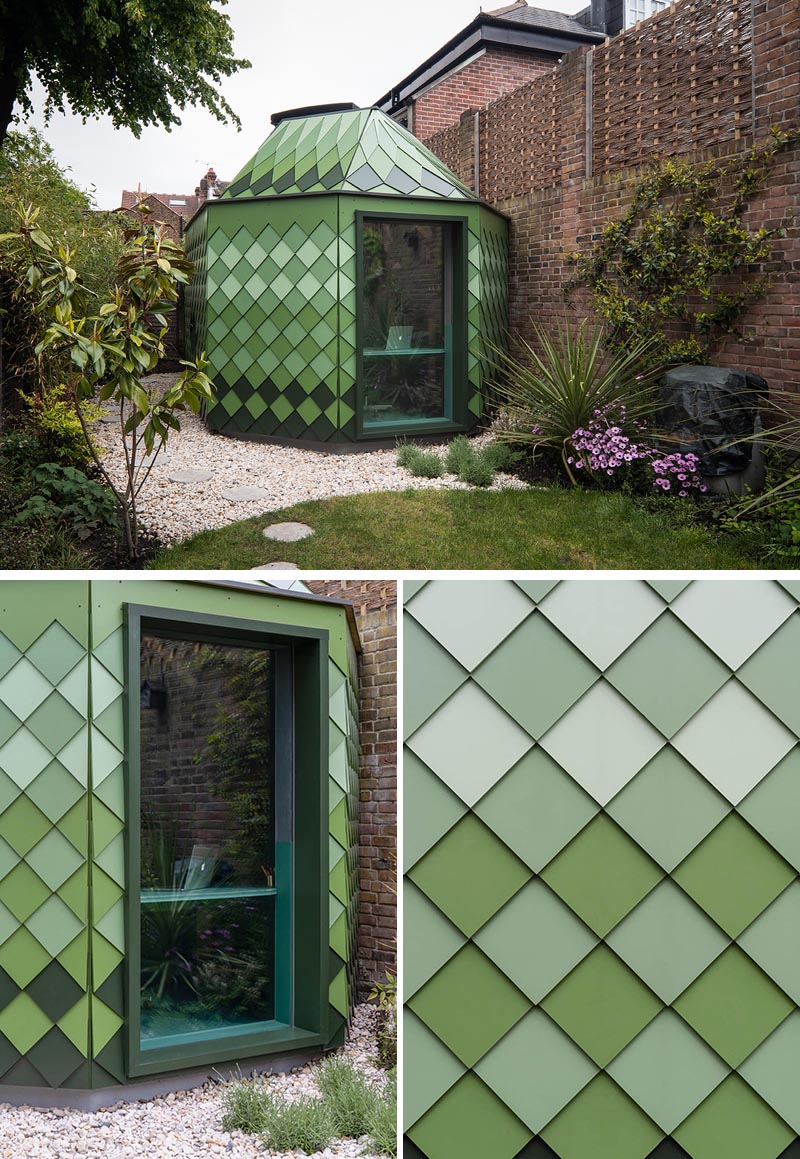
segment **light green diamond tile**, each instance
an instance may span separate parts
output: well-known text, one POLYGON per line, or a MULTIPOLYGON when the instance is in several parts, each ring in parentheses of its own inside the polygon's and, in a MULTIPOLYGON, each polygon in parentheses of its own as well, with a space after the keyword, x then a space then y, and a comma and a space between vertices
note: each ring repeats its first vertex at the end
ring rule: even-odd
POLYGON ((119 682, 109 673, 108 669, 95 658, 93 658, 91 668, 92 694, 92 710, 95 717, 100 715, 112 702, 122 695, 124 691, 123 685, 119 682))
POLYGON ((83 718, 66 700, 58 691, 54 691, 26 721, 26 726, 50 751, 54 755, 60 751, 83 726, 83 718))
POLYGON ((604 1073, 594 1078, 562 1112, 543 1130, 542 1137, 557 1153, 560 1159, 646 1159, 663 1136, 662 1132, 630 1098, 604 1073))
POLYGON ((605 1067, 663 1008, 660 1002, 637 976, 604 945, 599 945, 541 1003, 543 1008, 598 1066, 605 1067))
POLYGON ((91 1002, 92 1038, 93 1049, 96 1056, 100 1053, 123 1023, 122 1018, 113 1011, 94 995, 91 1002))
POLYGON ((428 1029, 410 1010, 404 1017, 403 1030, 405 1049, 404 1086, 403 1091, 403 1115, 406 1128, 414 1125, 465 1072, 465 1067, 428 1029))
POLYGON ((474 946, 468 943, 408 1002, 409 1007, 466 1066, 471 1067, 530 1009, 532 1003, 474 946), (464 1017, 466 1009, 470 1011, 470 1017, 464 1017))
POLYGON ((534 613, 512 632, 474 671, 472 678, 533 737, 539 738, 562 716, 599 677, 599 671, 552 626, 542 614, 534 613))
POLYGON ((123 823, 117 815, 107 808, 100 800, 96 799, 93 803, 92 814, 92 827, 95 855, 101 853, 106 847, 123 830, 123 823))
POLYGON ((75 847, 84 856, 88 855, 88 814, 87 803, 86 799, 81 799, 58 821, 57 828, 75 847))
POLYGON ((664 876, 663 872, 607 815, 601 814, 591 821, 585 828, 541 873, 543 879, 578 915, 599 937, 604 937, 664 876))
MULTIPOLYGON (((408 741, 409 747, 430 768, 468 805, 474 805, 534 743, 529 735, 471 680, 457 690, 442 707, 421 726, 408 741)), ((422 599, 428 590, 427 586, 416 599, 422 599)))
POLYGON ((800 870, 800 826, 797 822, 800 812, 800 748, 795 748, 779 763, 739 805, 737 810, 796 870, 800 870))
POLYGON ((671 1010, 665 1009, 608 1065, 607 1072, 665 1133, 670 1134, 729 1074, 729 1069, 711 1049, 671 1010))
POLYGON ((476 581, 450 582, 432 581, 420 592, 411 609, 412 616, 467 670, 472 670, 533 611, 534 605, 516 585, 508 581, 476 581), (469 624, 469 632, 463 629, 469 624))
POLYGON ((47 952, 38 941, 25 927, 21 925, 0 947, 0 965, 21 989, 26 986, 41 972, 51 959, 47 952))
POLYGON ((410 880, 404 884, 404 911, 407 928, 414 931, 413 937, 406 938, 404 942, 403 982, 406 999, 414 995, 465 943, 465 937, 410 880))
POLYGON ((0 1030, 23 1056, 51 1027, 51 1021, 27 994, 21 993, 7 1006, 0 1013, 0 1030))
POLYGON ((101 919, 96 922, 96 930, 106 938, 114 948, 122 952, 125 945, 125 923, 124 904, 121 899, 101 919))
POLYGON ((494 1159, 514 1159, 531 1136, 530 1130, 471 1072, 462 1077, 426 1115, 409 1132, 410 1137, 428 1159, 485 1159, 490 1156, 494 1159))
POLYGON ((475 936, 474 940, 481 949, 533 1002, 538 1003, 597 945, 598 939, 541 880, 535 879, 527 883, 475 936))
POLYGON ((98 729, 93 727, 92 732, 92 782, 94 790, 119 766, 123 754, 100 733, 98 729))
POLYGON ((668 746, 661 750, 623 789, 607 806, 607 813, 666 870, 672 871, 731 810, 731 804, 720 794, 675 750, 668 746))
POLYGON ((27 651, 26 656, 52 685, 57 685, 75 666, 85 654, 85 649, 58 621, 54 621, 27 651))
POLYGON ((542 1010, 531 1011, 506 1034, 496 1046, 476 1064, 475 1072, 533 1132, 539 1132, 597 1074, 597 1068, 542 1010))
POLYGON ((57 891, 58 895, 72 910, 82 922, 86 922, 88 915, 88 901, 89 897, 88 876, 88 868, 85 862, 57 891))
POLYGON ((73 708, 85 717, 88 715, 88 693, 89 665, 88 658, 84 657, 58 685, 58 690, 73 708))
POLYGON ((66 839, 55 829, 51 829, 26 855, 26 861, 51 890, 57 890, 78 868, 83 862, 82 857, 66 839))
POLYGON ((729 940, 695 903, 668 878, 659 884, 606 938, 608 944, 665 1003, 670 1003, 698 977, 702 972, 729 944, 729 940))
POLYGON ((539 872, 599 811, 597 803, 539 747, 534 747, 475 805, 475 812, 511 849, 535 871, 539 872))
POLYGON ((88 781, 89 743, 89 731, 88 726, 84 726, 58 753, 58 760, 81 786, 86 787, 88 781))
MULTIPOLYGON (((121 888, 125 885, 125 843, 123 833, 119 833, 104 849, 95 856, 95 863, 103 869, 121 888)), ((99 803, 95 802, 95 809, 99 803)))
POLYGON ((800 736, 800 700, 793 682, 786 677, 792 671, 800 650, 800 615, 795 613, 749 658, 737 674, 737 678, 794 733, 800 736))
POLYGON ((404 815, 409 819, 404 828, 404 853, 406 868, 410 868, 467 812, 464 803, 448 788, 411 752, 404 755, 404 780, 403 799, 404 815))
POLYGON ((52 759, 48 749, 25 729, 20 729, 0 750, 0 767, 19 788, 24 790, 28 785, 52 759))
POLYGON ((58 956, 58 960, 71 976, 81 987, 86 988, 87 982, 87 969, 89 937, 85 928, 58 956))
POLYGON ((797 1062, 800 1057, 800 1011, 795 1010, 739 1068, 740 1074, 762 1097, 796 1132, 800 1135, 800 1067, 797 1062))
POLYGON ((47 817, 25 796, 21 795, 0 816, 0 835, 20 856, 24 856, 43 836, 49 829, 51 824, 47 817))
POLYGON ((671 603, 671 609, 731 668, 738 668, 796 610, 796 603, 778 584, 770 582, 695 580, 671 603))
POLYGON ((686 580, 649 579, 647 582, 668 604, 679 595, 688 585, 690 581, 686 580))
POLYGON ((800 883, 796 879, 738 938, 739 944, 796 1003, 800 1006, 800 883))
POLYGON ((675 1132, 675 1138, 693 1159, 777 1159, 796 1135, 786 1124, 745 1082, 740 1076, 734 1074, 724 1081, 675 1132))
POLYGON ((409 877, 469 938, 510 899, 531 876, 531 872, 475 815, 467 814, 409 871, 409 877))
POLYGON ((25 924, 29 930, 53 959, 81 932, 82 924, 67 905, 57 896, 53 895, 28 918, 25 924))
POLYGON ((46 698, 52 690, 51 684, 27 658, 23 657, 0 681, 0 700, 21 720, 25 720, 46 698))
POLYGON ((664 611, 664 603, 648 585, 641 581, 593 581, 588 590, 581 581, 565 580, 560 583, 539 604, 540 609, 555 626, 599 668, 606 668, 664 611))
POLYGON ((88 1056, 88 1035, 90 1018, 89 1011, 89 996, 84 996, 58 1021, 57 1025, 82 1055, 88 1056))
POLYGON ((59 762, 54 760, 45 768, 27 788, 26 794, 51 821, 55 822, 83 796, 84 790, 71 774, 59 762))
POLYGON ((675 1001, 674 1008, 731 1067, 737 1067, 794 1009, 793 1003, 738 946, 732 945, 675 1001))
POLYGON ((124 958, 123 952, 110 944, 102 935, 95 931, 92 936, 92 970, 94 986, 98 988, 124 958))
POLYGON ((111 703, 100 715, 94 717, 94 724, 101 731, 105 738, 121 752, 124 750, 125 723, 124 704, 121 697, 111 703))
POLYGON ((702 842, 674 872, 675 881, 733 938, 737 937, 789 883, 795 875, 791 867, 737 814, 732 813, 702 842))
POLYGON ((404 624, 404 735, 409 736, 429 718, 467 679, 467 671, 410 615, 404 624))

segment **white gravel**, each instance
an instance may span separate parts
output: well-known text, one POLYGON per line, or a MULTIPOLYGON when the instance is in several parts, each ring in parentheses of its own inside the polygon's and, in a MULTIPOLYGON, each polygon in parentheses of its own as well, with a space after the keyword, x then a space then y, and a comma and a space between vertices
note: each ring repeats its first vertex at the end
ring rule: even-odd
MULTIPOLYGON (((0 1104, 0 1158, 5 1159, 106 1159, 212 1159, 216 1156, 233 1159, 294 1159, 306 1152, 272 1152, 258 1139, 240 1131, 224 1132, 221 1123, 223 1087, 212 1082, 191 1091, 175 1093, 139 1103, 119 1103, 96 1112, 86 1113, 69 1110, 46 1110, 0 1104)), ((383 1081, 384 1072, 378 1068, 374 1034, 377 1009, 365 1004, 356 1008, 349 1042, 343 1049, 369 1078, 383 1081)), ((309 1066, 290 1074, 270 1076, 264 1080, 271 1089, 290 1098, 317 1092, 309 1066)), ((366 1153, 366 1140, 340 1140, 316 1155, 329 1159, 353 1159, 366 1153)))
MULTIPOLYGON (((158 457, 139 499, 139 516, 146 527, 158 533, 165 542, 176 542, 201 532, 305 501, 369 492, 402 491, 411 488, 442 489, 467 489, 454 475, 435 479, 416 478, 396 464, 396 449, 365 452, 331 453, 238 440, 209 431, 200 419, 189 413, 181 417, 181 431, 170 435, 166 449, 158 457), (225 498, 224 492, 243 487, 263 488, 264 497, 241 503, 225 498), (212 471, 212 478, 206 482, 174 483, 169 477, 185 471, 212 471)), ((97 425, 96 436, 105 449, 104 465, 116 482, 124 477, 124 458, 115 425, 97 425)), ((500 473, 490 489, 526 488, 519 478, 500 473)), ((488 433, 477 438, 477 445, 490 441, 488 433)), ((166 383, 174 376, 152 376, 166 383)), ((425 449, 444 451, 447 444, 425 449)))

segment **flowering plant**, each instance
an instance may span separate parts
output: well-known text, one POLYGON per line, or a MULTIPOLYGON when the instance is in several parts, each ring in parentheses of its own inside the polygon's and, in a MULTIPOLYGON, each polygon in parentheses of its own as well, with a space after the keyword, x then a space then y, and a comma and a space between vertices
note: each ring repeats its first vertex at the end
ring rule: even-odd
POLYGON ((624 404, 619 404, 615 409, 610 406, 596 408, 590 423, 576 429, 567 441, 565 462, 571 478, 576 482, 573 469, 599 476, 613 477, 621 470, 632 469, 636 463, 644 465, 654 487, 666 492, 676 493, 683 499, 692 491, 704 493, 708 490, 699 472, 699 458, 691 453, 663 452, 649 440, 642 423, 635 419, 629 421, 624 404))

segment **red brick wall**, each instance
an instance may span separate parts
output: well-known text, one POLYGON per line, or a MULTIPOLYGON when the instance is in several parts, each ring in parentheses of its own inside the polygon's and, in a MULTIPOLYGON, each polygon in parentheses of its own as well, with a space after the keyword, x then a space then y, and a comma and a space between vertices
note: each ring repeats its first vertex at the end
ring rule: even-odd
POLYGON ((386 971, 396 972, 397 896, 397 636, 396 583, 377 580, 313 581, 305 581, 315 593, 345 598, 354 602, 363 651, 360 660, 361 815, 360 820, 360 913, 358 959, 361 996, 365 997, 374 981, 383 981, 386 971))
POLYGON ((489 45, 482 55, 458 71, 445 78, 414 101, 413 116, 413 131, 421 140, 455 123, 465 110, 479 108, 495 98, 520 86, 533 77, 552 68, 553 55, 528 51, 520 48, 489 45))
MULTIPOLYGON (((569 255, 589 244, 605 224, 624 215, 638 171, 658 154, 700 159, 746 152, 755 140, 764 141, 774 124, 786 131, 800 128, 800 5, 797 0, 755 0, 752 25, 750 0, 680 0, 668 9, 598 48, 576 50, 555 68, 480 110, 480 193, 511 218, 511 332, 529 334, 531 319, 546 324, 569 315, 562 292, 570 274, 569 255)), ((741 366, 763 374, 773 388, 800 394, 800 142, 780 154, 765 191, 754 199, 746 220, 751 225, 786 229, 767 268, 772 284, 765 298, 750 308, 743 323, 745 342, 729 339, 713 359, 721 364, 741 366)), ((469 184, 474 180, 473 136, 457 127, 426 141, 469 184)), ((575 299, 570 312, 575 319, 589 312, 586 300, 575 299)))

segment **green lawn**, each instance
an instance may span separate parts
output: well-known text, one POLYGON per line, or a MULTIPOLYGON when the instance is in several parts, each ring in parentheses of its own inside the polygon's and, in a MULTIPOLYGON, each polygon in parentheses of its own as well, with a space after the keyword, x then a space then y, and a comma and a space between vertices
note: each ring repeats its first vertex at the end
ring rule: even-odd
POLYGON ((466 491, 410 490, 343 497, 308 502, 202 534, 162 553, 150 566, 163 569, 249 569, 278 559, 293 562, 304 570, 509 569, 747 569, 759 566, 741 545, 675 518, 668 507, 654 512, 619 494, 554 489, 550 490, 466 491), (278 544, 263 537, 267 524, 289 520, 308 523, 316 535, 296 544, 278 544))

